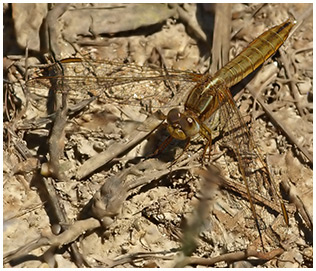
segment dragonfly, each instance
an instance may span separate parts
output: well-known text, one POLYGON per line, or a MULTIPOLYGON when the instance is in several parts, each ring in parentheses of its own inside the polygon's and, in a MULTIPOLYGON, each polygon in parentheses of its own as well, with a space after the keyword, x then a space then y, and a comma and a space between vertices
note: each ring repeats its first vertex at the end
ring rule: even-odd
POLYGON ((211 149, 214 126, 225 135, 226 141, 231 147, 237 158, 242 181, 246 189, 251 211, 262 242, 262 238, 254 201, 253 194, 257 192, 267 198, 278 202, 286 224, 289 224, 288 215, 282 198, 279 194, 268 168, 254 142, 249 130, 238 109, 229 89, 254 71, 276 52, 288 37, 291 30, 295 24, 294 19, 289 19, 284 22, 269 29, 253 41, 238 55, 213 75, 162 69, 154 69, 148 66, 139 66, 130 64, 102 61, 93 62, 75 58, 64 59, 49 68, 49 74, 29 80, 27 84, 29 88, 36 89, 40 83, 49 85, 56 84, 56 88, 67 94, 75 103, 89 97, 96 97, 100 99, 115 101, 128 104, 132 102, 143 103, 149 100, 151 108, 162 108, 172 100, 174 104, 179 93, 187 96, 182 109, 178 106, 173 108, 164 117, 167 124, 167 130, 170 135, 165 142, 169 142, 173 138, 179 140, 187 140, 186 148, 197 136, 202 136, 206 142, 203 155, 211 149), (170 81, 174 86, 168 86, 170 81))

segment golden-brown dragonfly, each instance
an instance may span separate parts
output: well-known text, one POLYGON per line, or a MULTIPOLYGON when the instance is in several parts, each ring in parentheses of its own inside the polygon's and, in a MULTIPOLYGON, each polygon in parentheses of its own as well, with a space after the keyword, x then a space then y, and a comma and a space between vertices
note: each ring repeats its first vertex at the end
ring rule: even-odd
POLYGON ((285 221, 288 225, 288 219, 284 204, 278 193, 268 169, 256 147, 251 137, 248 129, 233 99, 229 89, 259 67, 265 61, 277 51, 287 38, 294 24, 293 20, 289 19, 283 23, 272 28, 262 34, 237 56, 212 76, 208 74, 197 74, 188 72, 159 69, 153 69, 147 66, 142 67, 111 62, 87 62, 80 59, 66 59, 59 62, 57 67, 61 67, 62 73, 52 74, 56 69, 56 65, 51 68, 50 75, 40 78, 31 79, 28 83, 29 88, 36 88, 39 81, 44 81, 48 84, 56 83, 58 88, 67 92, 68 96, 77 101, 84 99, 83 95, 90 95, 95 96, 99 99, 106 99, 123 103, 128 103, 132 101, 144 102, 146 98, 150 97, 152 107, 160 107, 167 103, 174 95, 174 89, 180 93, 188 93, 183 112, 178 108, 171 109, 166 117, 168 131, 171 138, 190 141, 197 136, 201 135, 207 142, 204 152, 211 147, 213 130, 215 128, 221 130, 238 159, 240 173, 248 195, 251 210, 261 237, 260 230, 253 198, 253 193, 263 194, 261 186, 267 187, 263 196, 269 199, 279 201, 285 221), (174 84, 173 88, 168 86, 168 81, 174 84))

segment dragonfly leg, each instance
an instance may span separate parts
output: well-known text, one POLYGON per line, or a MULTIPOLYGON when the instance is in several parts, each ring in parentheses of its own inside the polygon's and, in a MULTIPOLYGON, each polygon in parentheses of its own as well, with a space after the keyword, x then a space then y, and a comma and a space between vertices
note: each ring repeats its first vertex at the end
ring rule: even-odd
POLYGON ((186 141, 186 143, 183 150, 180 155, 176 158, 174 160, 171 165, 174 165, 178 160, 187 150, 190 145, 191 138, 187 138, 186 141))
POLYGON ((201 127, 200 132, 203 137, 207 140, 207 142, 204 148, 204 150, 202 156, 202 162, 203 160, 204 162, 207 151, 208 150, 209 150, 208 155, 208 161, 212 160, 211 159, 211 155, 212 139, 211 131, 209 129, 206 125, 202 124, 201 127))
POLYGON ((207 142, 204 148, 202 156, 202 161, 204 161, 209 162, 211 159, 211 143, 207 138, 207 142), (206 158, 207 151, 208 149, 208 155, 207 155, 208 157, 206 158))
POLYGON ((169 145, 173 138, 170 134, 160 145, 153 154, 152 156, 155 156, 162 152, 165 148, 169 145))

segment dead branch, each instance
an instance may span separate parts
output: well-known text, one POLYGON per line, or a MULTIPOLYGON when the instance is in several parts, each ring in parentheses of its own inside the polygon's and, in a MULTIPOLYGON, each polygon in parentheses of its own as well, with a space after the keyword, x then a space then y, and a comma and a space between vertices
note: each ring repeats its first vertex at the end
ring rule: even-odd
POLYGON ((187 265, 198 265, 211 266, 217 263, 222 261, 230 263, 230 262, 234 262, 249 259, 250 257, 254 257, 263 260, 268 261, 280 255, 284 252, 284 250, 280 248, 265 253, 250 249, 243 251, 229 253, 222 255, 209 259, 193 257, 186 259, 187 263, 187 265))

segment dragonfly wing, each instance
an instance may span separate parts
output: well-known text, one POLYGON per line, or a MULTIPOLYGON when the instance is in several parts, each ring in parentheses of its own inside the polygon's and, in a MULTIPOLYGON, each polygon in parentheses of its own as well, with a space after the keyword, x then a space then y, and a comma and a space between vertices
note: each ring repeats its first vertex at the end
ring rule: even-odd
POLYGON ((50 67, 48 73, 51 75, 32 79, 28 83, 28 87, 33 90, 37 88, 49 88, 54 84, 57 91, 66 91, 70 100, 75 102, 95 96, 106 101, 124 104, 129 104, 145 106, 150 106, 154 108, 160 108, 169 103, 171 99, 179 93, 184 94, 197 82, 201 79, 203 75, 196 73, 181 71, 176 71, 129 64, 110 62, 105 61, 101 62, 67 61, 59 63, 59 67, 50 67))
MULTIPOLYGON (((246 192, 249 198, 251 210, 255 219, 257 220, 258 215, 254 206, 255 203, 268 206, 276 211, 285 213, 285 209, 281 199, 276 189, 276 187, 267 167, 263 160, 259 151, 255 145, 252 136, 241 115, 228 89, 226 89, 223 93, 226 97, 226 101, 219 109, 217 113, 219 120, 219 129, 223 135, 223 144, 233 151, 238 161, 238 165, 240 174, 240 178, 246 188, 246 192), (279 203, 282 203, 280 208, 279 203)), ((264 216, 260 216, 260 221, 264 220, 264 216)))

